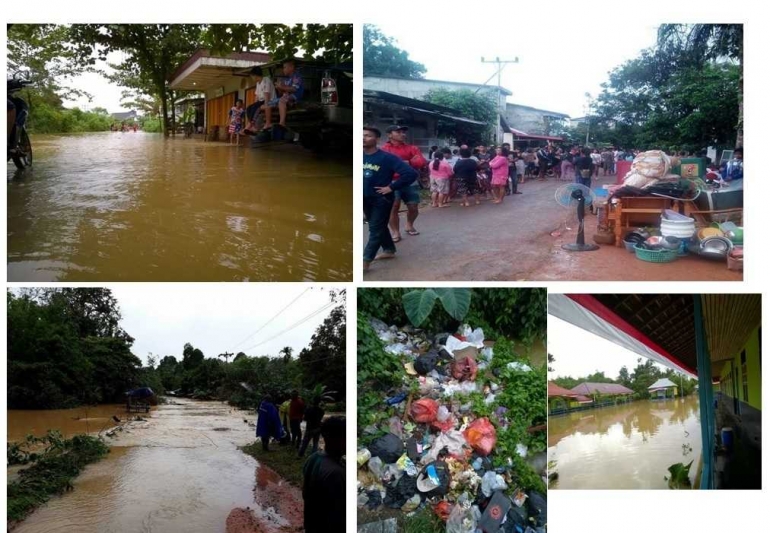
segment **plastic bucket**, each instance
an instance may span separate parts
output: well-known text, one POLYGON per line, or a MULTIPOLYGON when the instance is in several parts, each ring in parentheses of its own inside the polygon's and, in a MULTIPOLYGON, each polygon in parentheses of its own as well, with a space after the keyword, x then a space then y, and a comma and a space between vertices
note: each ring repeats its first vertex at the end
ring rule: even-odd
POLYGON ((734 445, 734 439, 733 428, 729 427, 724 427, 721 431, 721 437, 723 446, 730 452, 732 452, 734 445))

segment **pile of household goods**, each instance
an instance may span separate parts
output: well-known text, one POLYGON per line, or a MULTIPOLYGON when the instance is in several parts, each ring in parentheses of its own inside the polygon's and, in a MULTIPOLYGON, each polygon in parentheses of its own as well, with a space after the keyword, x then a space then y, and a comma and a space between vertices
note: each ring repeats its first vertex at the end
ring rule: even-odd
POLYGON ((708 186, 700 179, 686 179, 679 175, 671 172, 672 168, 679 165, 679 159, 670 157, 662 151, 654 150, 640 153, 633 161, 630 170, 623 179, 623 183, 608 187, 610 199, 617 197, 644 196, 653 196, 668 197, 674 199, 686 199, 693 200, 708 186))
POLYGON ((697 229, 694 219, 667 209, 662 213, 660 228, 638 228, 626 234, 624 238, 624 244, 627 250, 636 254, 637 258, 652 262, 669 262, 689 253, 709 259, 725 262, 730 270, 743 270, 743 229, 731 222, 721 223, 712 223, 709 227, 697 229))
POLYGON ((385 346, 385 350, 400 357, 404 370, 402 385, 383 394, 381 406, 384 411, 381 424, 360 428, 362 446, 358 452, 358 507, 374 511, 384 507, 410 514, 427 506, 445 522, 447 533, 501 532, 532 533, 546 531, 546 497, 534 490, 524 490, 520 482, 527 474, 529 481, 545 482, 545 452, 531 454, 526 444, 505 441, 505 446, 513 446, 505 455, 519 455, 515 457, 501 457, 501 444, 508 434, 507 429, 517 424, 528 426, 523 435, 545 430, 544 415, 541 426, 531 426, 532 420, 514 420, 513 413, 499 401, 506 391, 517 386, 517 377, 534 371, 525 361, 495 360, 495 343, 485 342, 483 330, 463 325, 455 335, 441 334, 430 337, 419 329, 390 327, 373 318, 372 325, 385 346))

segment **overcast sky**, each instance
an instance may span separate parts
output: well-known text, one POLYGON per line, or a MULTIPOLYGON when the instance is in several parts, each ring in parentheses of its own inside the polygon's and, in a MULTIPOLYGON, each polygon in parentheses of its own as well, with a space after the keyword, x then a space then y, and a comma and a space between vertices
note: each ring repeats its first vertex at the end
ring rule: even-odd
MULTIPOLYGON (((555 362, 548 365, 555 370, 548 375, 550 379, 569 376, 574 378, 583 377, 598 371, 603 371, 607 377, 616 379, 622 366, 627 366, 630 374, 637 365, 637 360, 640 356, 611 342, 549 314, 548 319, 548 332, 547 336, 548 352, 554 356, 555 362)), ((662 370, 667 370, 662 364, 654 363, 662 370)))
POLYGON ((184 344, 188 342, 203 351, 206 357, 214 357, 226 351, 236 353, 243 351, 250 355, 276 355, 285 346, 292 346, 295 355, 308 344, 315 330, 330 313, 332 306, 288 332, 256 348, 251 347, 274 336, 330 302, 328 289, 322 288, 310 288, 297 284, 199 284, 131 284, 116 286, 112 290, 119 303, 123 318, 120 325, 136 340, 131 351, 145 362, 149 352, 157 356, 173 355, 181 359, 184 344), (302 296, 254 337, 248 337, 304 291, 302 296))
MULTIPOLYGON (((375 23, 386 35, 396 38, 398 46, 408 52, 410 59, 423 63, 427 69, 426 78, 482 84, 496 72, 496 64, 481 64, 481 58, 509 60, 519 57, 519 64, 508 64, 502 72, 501 85, 513 92, 508 102, 564 113, 574 117, 585 116, 586 91, 595 97, 601 90, 600 84, 607 80, 607 73, 625 61, 636 57, 641 50, 655 44, 657 26, 625 17, 617 23, 599 17, 594 25, 588 11, 579 26, 572 17, 544 8, 525 18, 507 16, 478 18, 471 15, 468 26, 464 26, 462 14, 456 14, 432 27, 433 21, 414 17, 404 17, 396 23, 375 23), (541 17, 548 21, 547 25, 540 23, 541 17)), ((496 86, 496 75, 489 83, 496 86)))

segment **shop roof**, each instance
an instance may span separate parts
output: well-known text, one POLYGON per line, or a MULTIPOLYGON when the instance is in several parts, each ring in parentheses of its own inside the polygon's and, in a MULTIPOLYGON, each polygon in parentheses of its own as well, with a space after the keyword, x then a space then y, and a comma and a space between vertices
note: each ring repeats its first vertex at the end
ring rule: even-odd
POLYGON ((171 88, 176 90, 203 91, 213 87, 221 86, 234 76, 241 75, 245 69, 271 62, 271 56, 265 53, 253 52, 236 52, 223 56, 212 56, 209 50, 201 49, 194 54, 172 74, 169 80, 171 88))
POLYGON ((402 107, 404 110, 433 116, 437 118, 484 126, 483 122, 478 121, 458 116, 460 111, 448 107, 442 106, 419 100, 409 98, 382 91, 366 90, 363 91, 364 101, 377 102, 377 101, 402 107))
POLYGON ((597 393, 602 394, 618 395, 623 394, 633 394, 633 391, 622 385, 610 383, 598 383, 584 382, 571 389, 572 393, 586 395, 592 395, 597 393))

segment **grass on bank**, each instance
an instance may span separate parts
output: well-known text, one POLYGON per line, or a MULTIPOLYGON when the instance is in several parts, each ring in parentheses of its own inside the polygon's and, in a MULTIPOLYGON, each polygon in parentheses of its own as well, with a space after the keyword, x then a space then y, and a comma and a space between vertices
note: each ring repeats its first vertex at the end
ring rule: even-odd
POLYGON ((257 459, 260 463, 265 465, 272 469, 286 480, 297 487, 301 487, 303 482, 303 476, 302 469, 305 462, 312 452, 312 446, 309 446, 303 459, 297 456, 298 450, 290 444, 281 445, 274 442, 270 442, 270 451, 266 452, 262 449, 261 440, 257 440, 250 444, 240 448, 243 452, 257 459))
POLYGON ((72 482, 86 465, 99 460, 109 452, 109 447, 98 438, 85 435, 77 435, 69 439, 63 439, 55 446, 50 447, 43 453, 36 457, 33 465, 19 472, 17 480, 7 483, 7 521, 12 522, 21 520, 36 508, 46 502, 52 496, 72 489, 72 482))

